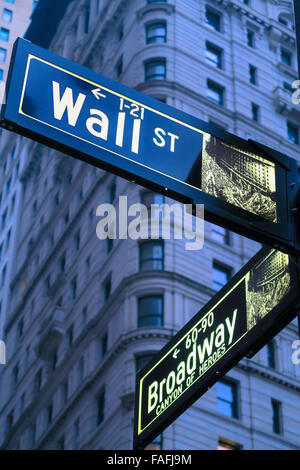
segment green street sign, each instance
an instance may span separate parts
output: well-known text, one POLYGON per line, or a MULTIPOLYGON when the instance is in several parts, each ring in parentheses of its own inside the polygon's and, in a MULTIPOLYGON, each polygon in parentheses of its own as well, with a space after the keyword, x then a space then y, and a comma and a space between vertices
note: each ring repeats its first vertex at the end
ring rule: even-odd
POLYGON ((252 355, 296 316, 295 306, 299 295, 299 279, 296 266, 291 260, 288 255, 274 249, 262 248, 207 305, 196 314, 154 358, 144 369, 137 374, 134 443, 135 448, 143 448, 158 434, 186 409, 245 355, 252 355))

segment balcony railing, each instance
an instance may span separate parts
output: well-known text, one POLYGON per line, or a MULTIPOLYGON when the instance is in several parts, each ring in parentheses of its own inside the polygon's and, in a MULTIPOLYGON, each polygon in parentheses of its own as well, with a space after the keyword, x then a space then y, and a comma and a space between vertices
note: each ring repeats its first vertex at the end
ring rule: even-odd
POLYGON ((40 357, 45 358, 49 357, 53 353, 57 347, 59 343, 65 332, 64 321, 65 317, 65 313, 63 310, 56 308, 49 317, 46 318, 42 323, 39 332, 39 340, 37 346, 37 353, 40 357))
POLYGON ((300 109, 300 105, 294 104, 292 100, 293 91, 291 91, 279 86, 275 89, 273 94, 274 100, 274 105, 276 112, 285 116, 298 115, 299 118, 300 109))

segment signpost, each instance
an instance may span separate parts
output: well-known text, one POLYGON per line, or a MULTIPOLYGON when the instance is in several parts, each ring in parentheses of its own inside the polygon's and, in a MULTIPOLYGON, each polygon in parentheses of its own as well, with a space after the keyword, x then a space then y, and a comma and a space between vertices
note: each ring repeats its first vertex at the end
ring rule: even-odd
POLYGON ((134 448, 143 448, 218 380, 241 359, 246 355, 253 355, 296 316, 295 306, 298 298, 299 280, 296 266, 290 260, 288 255, 274 249, 264 248, 252 258, 212 300, 191 319, 153 359, 144 369, 137 374, 136 391, 134 448))
MULTIPOLYGON (((6 93, 6 103, 1 110, 1 126, 54 148, 185 203, 205 204, 205 219, 270 246, 261 250, 162 350, 137 376, 134 448, 143 448, 245 355, 252 355, 295 317, 300 284, 296 264, 290 261, 300 250, 300 235, 297 231, 297 161, 253 141, 246 141, 127 87, 19 38, 14 47, 6 93)), ((299 13, 295 11, 299 28, 299 13)))
POLYGON ((260 242, 293 253, 300 245, 295 238, 295 226, 292 212, 296 195, 297 170, 295 161, 259 144, 241 139, 127 87, 19 38, 14 48, 6 94, 7 99, 1 115, 1 126, 24 135, 154 190, 165 194, 184 203, 205 204, 205 215, 206 219, 260 242))

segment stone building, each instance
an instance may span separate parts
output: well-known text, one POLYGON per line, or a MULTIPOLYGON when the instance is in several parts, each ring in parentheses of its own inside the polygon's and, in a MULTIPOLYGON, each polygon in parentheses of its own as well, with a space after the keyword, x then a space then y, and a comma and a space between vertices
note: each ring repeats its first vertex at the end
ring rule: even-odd
MULTIPOLYGON (((118 211, 119 195, 127 195, 129 204, 143 201, 148 207, 152 202, 162 202, 162 196, 23 138, 22 144, 23 160, 19 180, 22 186, 21 221, 18 231, 17 255, 10 287, 12 298, 5 327, 7 362, 1 377, 0 416, 0 446, 4 449, 130 449, 132 445, 135 374, 214 294, 259 248, 259 244, 206 222, 204 249, 197 251, 186 251, 183 240, 99 240, 96 235, 96 209, 103 202, 113 203, 118 211)), ((64 3, 67 8, 61 15, 55 14, 52 37, 45 39, 48 0, 41 0, 26 37, 58 53, 179 109, 247 139, 254 139, 279 150, 294 158, 299 158, 300 109, 291 102, 292 82, 297 79, 295 41, 290 2, 275 0, 112 0, 78 0, 64 3)), ((297 337, 296 319, 270 343, 251 359, 244 359, 160 435, 151 447, 167 449, 299 449, 300 433, 300 367, 292 362, 292 343, 297 337)))

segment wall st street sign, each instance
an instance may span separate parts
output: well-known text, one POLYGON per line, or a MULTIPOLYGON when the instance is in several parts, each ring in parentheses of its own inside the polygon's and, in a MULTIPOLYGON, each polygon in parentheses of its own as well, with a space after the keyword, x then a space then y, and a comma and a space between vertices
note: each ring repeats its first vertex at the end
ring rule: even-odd
POLYGON ((184 203, 205 204, 206 219, 273 247, 292 251, 296 248, 294 220, 291 212, 296 195, 296 161, 256 143, 243 140, 154 99, 53 54, 22 39, 18 39, 14 48, 6 94, 6 105, 2 107, 1 126, 19 133, 159 192, 166 194, 184 203))
POLYGON ((211 301, 192 318, 152 360, 144 369, 137 374, 134 438, 134 448, 143 448, 157 435, 163 430, 245 355, 251 356, 256 352, 297 315, 295 309, 299 294, 299 278, 296 266, 287 254, 268 248, 264 248, 255 255, 211 301))

